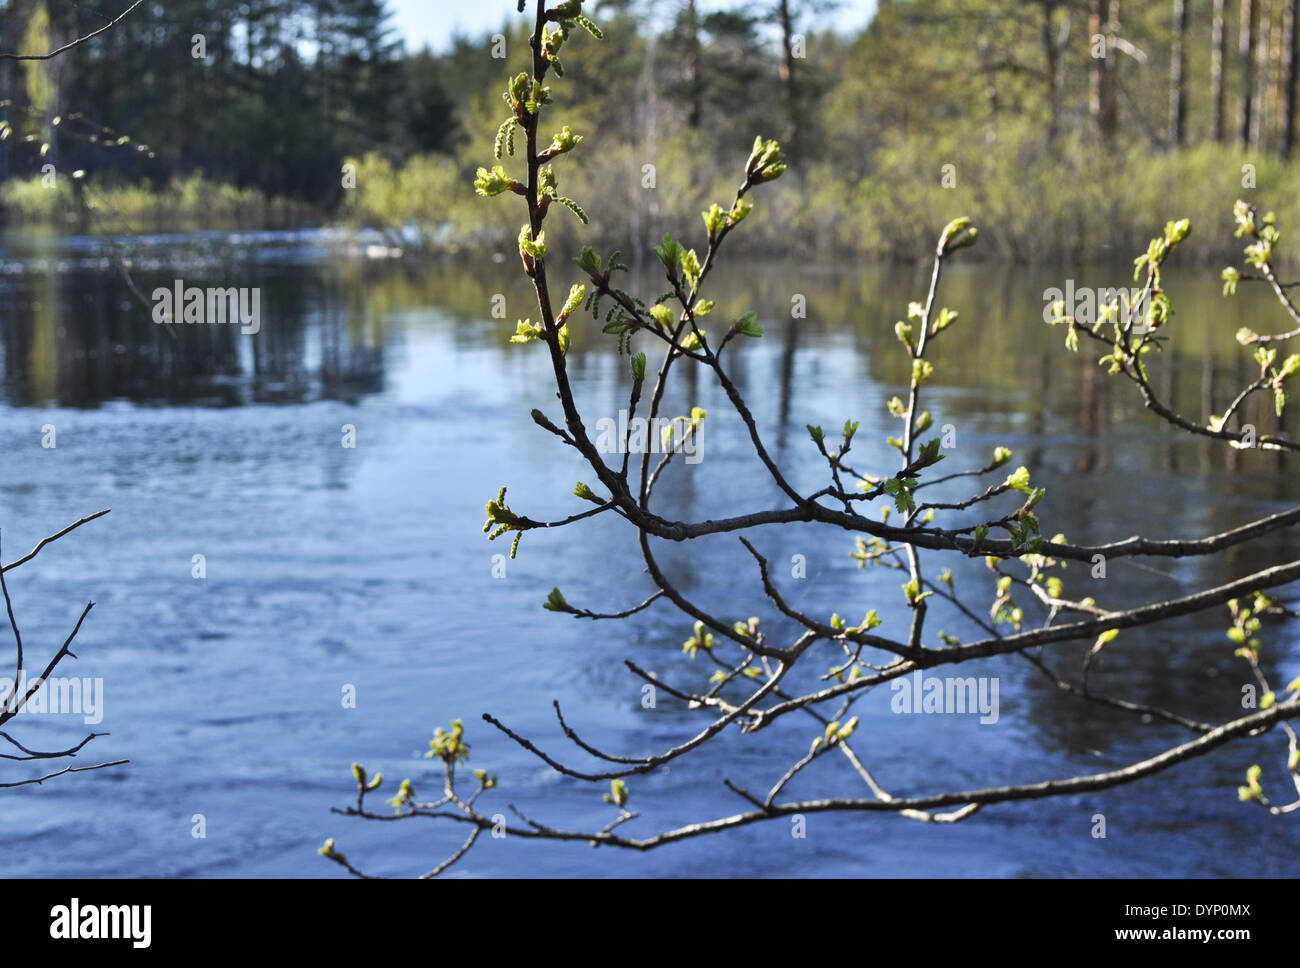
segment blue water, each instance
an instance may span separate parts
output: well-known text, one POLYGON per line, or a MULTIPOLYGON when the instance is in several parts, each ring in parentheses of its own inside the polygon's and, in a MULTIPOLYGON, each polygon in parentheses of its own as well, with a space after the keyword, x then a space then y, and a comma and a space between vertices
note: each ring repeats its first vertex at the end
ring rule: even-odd
MULTIPOLYGON (((494 556, 509 548, 482 535, 483 505, 506 483, 512 507, 539 519, 574 513, 573 481, 592 476, 527 416, 537 406, 559 419, 542 352, 505 343, 527 295, 512 285, 509 321, 489 318, 494 279, 460 265, 367 264, 322 238, 154 239, 138 248, 134 270, 145 293, 182 271, 195 284, 264 285, 268 315, 259 336, 159 335, 94 240, 4 240, 0 294, 5 398, 0 408, 0 525, 6 562, 85 513, 113 508, 7 576, 29 655, 48 657, 89 600, 96 602, 63 673, 104 678, 104 723, 86 728, 78 716, 24 716, 10 724, 26 743, 67 744, 102 729, 77 762, 130 758, 130 765, 5 792, 0 873, 9 876, 346 876, 314 851, 328 835, 366 872, 394 876, 421 874, 457 847, 466 830, 445 821, 370 823, 329 813, 353 800, 352 761, 433 797, 441 782, 422 755, 435 726, 463 717, 474 765, 501 777, 481 808, 510 815, 507 804, 564 829, 595 829, 613 818, 601 786, 559 777, 482 720, 487 711, 580 769, 596 765, 563 738, 550 704, 557 699, 578 734, 612 752, 639 756, 678 744, 707 722, 663 693, 649 710, 624 658, 674 681, 703 681, 710 670, 679 652, 692 624, 662 602, 625 623, 584 623, 539 607, 557 584, 570 602, 599 611, 627 608, 653 591, 631 532, 604 517, 525 539, 504 577, 493 577, 494 556), (193 555, 205 556, 206 579, 191 577, 193 555), (41 447, 44 425, 56 428, 57 447, 41 447), (346 424, 355 427, 355 449, 340 445, 346 424)), ((1254 761, 1279 784, 1286 745, 1273 734, 1235 745, 1128 788, 1029 804, 989 807, 958 825, 925 824, 886 815, 809 814, 803 839, 782 819, 645 853, 487 837, 447 875, 1294 875, 1297 823, 1236 802, 1235 787, 1254 761), (1107 838, 1092 837, 1097 813, 1106 816, 1107 838)), ((1095 383, 1041 323, 1040 284, 959 270, 946 297, 972 331, 949 348, 928 406, 960 431, 951 469, 984 463, 995 444, 1008 444, 1050 491, 1040 510, 1046 531, 1081 540, 1202 535, 1295 503, 1293 476, 1260 454, 1233 468, 1170 435, 1122 388, 1095 383), (987 345, 1008 348, 984 373, 969 363, 987 345), (1099 394, 1091 410, 1079 405, 1085 385, 1099 394)), ((865 465, 893 468, 881 439, 896 428, 883 403, 902 388, 891 324, 919 294, 913 273, 764 266, 761 290, 723 276, 723 291, 758 307, 769 336, 740 348, 732 364, 777 455, 810 490, 826 482, 802 426, 861 419, 856 448, 865 465), (810 293, 809 320, 783 323, 791 290, 810 293)), ((1009 656, 976 671, 1000 679, 1000 720, 891 714, 887 689, 861 699, 855 749, 885 787, 898 796, 1099 772, 1150 755, 1191 735, 1062 696, 1026 662, 1009 656)), ((1230 719, 1246 670, 1223 635, 1227 613, 1217 609, 1110 645, 1093 681, 1119 695, 1209 719, 1230 719)), ((729 731, 695 754, 630 783, 637 836, 747 809, 721 781, 766 791, 820 730, 809 717, 790 715, 754 737, 729 731)), ((777 572, 792 604, 821 617, 878 609, 891 633, 907 622, 895 572, 858 570, 849 534, 821 529, 755 531, 752 538, 775 563, 805 555, 807 578, 777 572)), ((703 461, 667 475, 657 499, 686 521, 779 502, 717 386, 703 378, 668 409, 708 408, 703 461)), ((778 642, 782 629, 734 535, 659 549, 661 562, 687 593, 737 619, 756 613, 778 642)), ((1113 604, 1172 595, 1282 560, 1295 544, 1275 537, 1257 553, 1220 562, 1119 561, 1095 596, 1113 604)), ((592 416, 616 415, 627 393, 626 362, 595 332, 579 332, 570 366, 577 395, 592 416)), ((789 786, 791 797, 870 795, 837 757, 826 757, 789 786)), ((1189 290, 1188 329, 1229 335, 1235 329, 1209 283, 1189 290)), ((1269 676, 1282 683, 1300 673, 1295 632, 1279 626, 1267 638, 1269 676)), ((946 563, 982 610, 990 599, 984 562, 929 558, 931 572, 946 563)), ((1182 359, 1175 392, 1196 401, 1204 356, 1182 359)), ((972 640, 976 631, 949 614, 931 625, 972 640)), ((1081 645, 1048 652, 1075 676, 1081 645)), ((797 683, 811 685, 836 658, 826 652, 797 683)), ((1066 573, 1068 590, 1089 580, 1078 566, 1066 573)))

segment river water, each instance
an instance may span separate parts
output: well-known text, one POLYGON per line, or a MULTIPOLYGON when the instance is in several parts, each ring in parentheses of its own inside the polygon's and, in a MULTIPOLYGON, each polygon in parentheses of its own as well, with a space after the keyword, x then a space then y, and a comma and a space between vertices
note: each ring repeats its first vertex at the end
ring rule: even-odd
MULTIPOLYGON (((652 591, 632 534, 605 517, 525 538, 503 574, 481 529, 484 503, 507 483, 512 507, 537 519, 581 510, 571 491, 584 468, 528 417, 535 406, 560 419, 543 351, 506 342, 517 318, 535 314, 513 259, 379 260, 340 253, 329 234, 149 236, 125 247, 139 293, 174 284, 259 288, 262 330, 191 325, 170 336, 133 293, 103 239, 11 234, 0 238, 0 525, 6 562, 85 513, 113 509, 7 575, 29 656, 48 658, 89 600, 96 603, 62 672, 103 680, 102 724, 74 715, 21 716, 10 725, 25 744, 67 745, 102 729, 77 762, 130 758, 130 765, 5 792, 0 873, 10 876, 342 876, 314 851, 327 836, 370 874, 421 874, 454 849, 465 830, 444 822, 369 823, 329 813, 353 798, 352 761, 432 796, 440 785, 423 753, 435 726, 464 718, 472 763, 501 777, 480 805, 573 829, 595 829, 613 818, 599 786, 560 777, 479 718, 487 711, 581 769, 594 766, 557 728, 552 699, 583 738, 621 756, 654 753, 690 737, 704 721, 663 692, 650 710, 624 658, 674 681, 703 681, 709 668, 680 654, 691 624, 661 602, 626 622, 584 623, 539 607, 552 587, 593 611, 625 609, 652 591)), ((1091 348, 1072 356, 1042 317, 1047 287, 1131 285, 1123 266, 1051 271, 957 265, 946 275, 939 300, 962 314, 933 348, 937 372, 926 405, 956 436, 942 472, 980 465, 1003 443, 1049 492, 1038 508, 1045 531, 1092 543, 1131 536, 1198 537, 1295 504, 1295 476, 1267 453, 1224 454, 1170 430, 1144 411, 1132 388, 1100 374, 1091 348)), ((1236 800, 1235 787, 1256 761, 1279 793, 1286 747, 1276 734, 1233 745, 1127 788, 1029 804, 990 807, 954 826, 880 815, 810 814, 801 838, 784 819, 644 853, 487 837, 447 875, 1294 875, 1297 824, 1236 800)), ((803 425, 862 421, 854 449, 864 467, 893 472, 885 437, 897 428, 883 405, 908 379, 892 325, 925 290, 921 268, 755 264, 717 274, 718 314, 757 310, 767 336, 737 345, 731 365, 774 455, 808 491, 827 482, 803 425)), ((884 688, 860 700, 855 749, 895 796, 1103 772, 1186 740, 1190 733, 1064 696, 1026 662, 1011 656, 974 672, 998 679, 999 717, 894 714, 884 688)), ((1225 637, 1227 610, 1215 609, 1154 630, 1121 634, 1092 671, 1094 688, 1210 721, 1231 718, 1249 673, 1225 637)), ((819 732, 811 718, 790 716, 752 738, 729 733, 659 773, 630 779, 635 835, 745 810, 721 781, 766 791, 819 732)), ((1153 365, 1155 382, 1190 416, 1221 408, 1253 368, 1231 338, 1237 327, 1286 328, 1258 290, 1223 300, 1214 272, 1169 267, 1175 350, 1153 365)), ((657 496, 666 514, 692 521, 781 502, 716 384, 700 374, 670 393, 670 413, 708 408, 699 463, 671 468, 657 496)), ((823 618, 879 610, 886 634, 906 635, 897 572, 856 567, 851 536, 833 529, 767 529, 752 537, 774 562, 802 555, 807 576, 777 575, 793 604, 823 618)), ((1104 582, 1073 566, 1065 588, 1115 606, 1173 596, 1295 557, 1288 534, 1214 559, 1113 561, 1104 582)), ((734 535, 659 549, 680 588, 729 616, 759 615, 778 642, 783 629, 734 535)), ((589 320, 576 328, 569 364, 576 394, 590 415, 616 417, 627 396, 627 362, 589 320)), ((789 787, 799 798, 869 795, 838 758, 825 758, 789 787)), ((1276 625, 1265 630, 1265 667, 1276 684, 1300 674, 1295 632, 1276 625)), ((989 607, 991 578, 982 561, 927 559, 930 574, 946 563, 978 611, 989 607)), ((1048 657, 1075 678, 1086 642, 1050 648, 1048 657)), ((931 626, 972 641, 971 623, 936 607, 931 626)), ((1248 415, 1263 431, 1275 425, 1263 399, 1248 415)), ((649 297, 665 287, 642 275, 632 282, 649 297)), ((809 685, 836 659, 828 652, 804 680, 809 685)))

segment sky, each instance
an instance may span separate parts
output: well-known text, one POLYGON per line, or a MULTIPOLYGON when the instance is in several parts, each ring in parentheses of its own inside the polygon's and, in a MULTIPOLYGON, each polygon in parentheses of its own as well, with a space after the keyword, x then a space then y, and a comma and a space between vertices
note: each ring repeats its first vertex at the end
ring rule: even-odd
MULTIPOLYGON (((456 31, 472 35, 481 33, 500 27, 508 16, 518 17, 516 0, 388 0, 394 15, 392 24, 406 41, 408 49, 419 49, 427 43, 436 50, 443 49, 456 31)), ((876 6, 876 0, 841 0, 841 6, 835 20, 846 30, 855 30, 867 23, 876 6)), ((723 8, 735 5, 724 0, 699 0, 703 9, 723 8)))

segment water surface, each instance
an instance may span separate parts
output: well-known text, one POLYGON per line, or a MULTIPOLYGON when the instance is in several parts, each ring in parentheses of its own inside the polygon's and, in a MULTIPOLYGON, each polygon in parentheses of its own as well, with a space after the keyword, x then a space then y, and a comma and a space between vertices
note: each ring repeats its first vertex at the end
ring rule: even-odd
MULTIPOLYGON (((630 532, 603 517, 551 533, 529 533, 501 579, 482 529, 484 503, 505 483, 514 509, 542 519, 574 513, 573 481, 593 476, 527 416, 537 406, 560 419, 543 351, 507 344, 516 319, 536 312, 511 260, 384 261, 340 255, 328 234, 213 234, 132 241, 131 276, 141 294, 172 284, 261 287, 262 332, 242 337, 234 327, 155 327, 101 239, 5 236, 0 243, 0 520, 6 561, 86 512, 113 509, 8 576, 29 654, 49 655, 90 599, 96 603, 65 673, 105 679, 105 730, 82 757, 131 758, 130 766, 6 793, 1 873, 13 876, 340 876, 315 850, 327 836, 372 874, 419 874, 455 848, 463 829, 422 820, 374 825, 328 813, 350 801, 352 760, 431 794, 439 784, 422 754, 434 727, 464 717, 473 759, 502 780, 483 806, 507 814, 507 802, 560 827, 592 829, 611 819, 599 788, 559 777, 478 718, 487 711, 583 769, 594 765, 559 733, 552 699, 583 737, 626 756, 662 751, 704 724, 665 694, 648 710, 624 658, 667 677, 708 674, 679 652, 691 624, 662 603, 624 623, 584 623, 540 609, 552 586, 592 610, 624 609, 653 591, 630 532), (490 316, 495 295, 505 296, 507 319, 490 316), (206 579, 192 578, 194 555, 205 556, 206 579), (356 448, 341 446, 345 424, 355 428, 356 448)), ((1072 357, 1042 319, 1046 287, 1126 284, 1124 267, 1028 271, 956 266, 946 275, 940 301, 962 313, 933 349, 938 375, 926 405, 958 437, 943 470, 980 465, 1002 443, 1050 490, 1039 509, 1045 530, 1079 541, 1202 536, 1295 504, 1294 475, 1270 454, 1232 456, 1173 433, 1144 411, 1131 387, 1100 376, 1092 350, 1072 357)), ((890 816, 811 815, 799 840, 785 819, 644 854, 488 838, 454 869, 457 876, 518 874, 1293 875, 1296 823, 1236 802, 1235 787, 1254 761, 1277 783, 1286 750, 1276 734, 1231 746, 1132 787, 1033 804, 990 807, 957 826, 924 825, 890 816), (1091 837, 1097 813, 1107 817, 1107 838, 1091 837)), ((718 314, 757 309, 766 338, 737 345, 730 365, 774 453, 801 489, 827 483, 804 426, 862 421, 854 449, 863 468, 892 472, 886 402, 908 379, 892 326, 924 292, 925 273, 907 268, 756 264, 717 274, 718 314), (807 318, 790 319, 796 295, 807 297, 807 318)), ((1025 661, 1010 656, 973 671, 1000 678, 1000 718, 892 715, 886 689, 861 699, 855 748, 896 796, 1107 771, 1188 738, 1183 731, 1064 697, 1025 661)), ((1218 721, 1233 716, 1247 671, 1224 636, 1226 610, 1212 610, 1155 630, 1124 634, 1108 647, 1093 682, 1119 696, 1218 721)), ((630 780, 639 834, 745 809, 721 780, 766 790, 819 732, 811 719, 791 715, 754 739, 730 734, 657 774, 630 780)), ((1190 416, 1242 385, 1252 367, 1231 339, 1238 326, 1279 318, 1256 290, 1226 302, 1210 274, 1169 269, 1177 348, 1156 366, 1156 383, 1190 416)), ((701 462, 668 473, 657 498, 677 519, 696 520, 782 503, 716 383, 700 374, 670 393, 669 413, 708 408, 701 462)), ((780 578, 792 604, 822 618, 878 610, 894 635, 907 623, 895 571, 857 569, 850 535, 828 528, 765 529, 752 538, 774 562, 805 556, 806 579, 780 578)), ((1117 605, 1172 596, 1294 557, 1286 534, 1215 559, 1114 561, 1105 583, 1072 566, 1066 588, 1117 605)), ((776 638, 784 630, 733 535, 658 549, 682 590, 728 616, 759 615, 776 638)), ((590 424, 626 405, 628 363, 590 322, 576 329, 569 370, 590 424)), ((790 786, 793 796, 868 795, 837 761, 828 758, 790 786)), ((1268 674, 1280 684, 1300 673, 1295 635, 1282 626, 1265 635, 1268 674)), ((927 559, 930 573, 947 563, 978 609, 988 607, 990 576, 982 561, 927 559)), ((25 741, 72 742, 85 732, 78 717, 31 717, 21 727, 25 741)), ((930 625, 971 641, 979 633, 958 615, 938 614, 930 625)), ((1085 643, 1048 651, 1072 676, 1085 643)), ((1263 430, 1275 426, 1264 399, 1248 415, 1263 430)), ((664 287, 645 275, 632 283, 649 297, 664 287)), ((809 662, 808 685, 835 660, 809 662)), ((557 269, 557 289, 578 279, 557 269)))

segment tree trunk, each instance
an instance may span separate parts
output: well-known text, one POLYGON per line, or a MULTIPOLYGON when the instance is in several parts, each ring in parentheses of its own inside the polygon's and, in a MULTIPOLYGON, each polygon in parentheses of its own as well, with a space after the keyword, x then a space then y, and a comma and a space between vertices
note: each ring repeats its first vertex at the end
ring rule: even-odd
POLYGON ((780 69, 780 78, 785 88, 787 107, 791 121, 791 135, 795 133, 798 121, 797 98, 797 85, 795 71, 793 45, 793 28, 789 4, 789 0, 779 0, 778 16, 782 38, 782 47, 780 69))
POLYGON ((1103 131, 1108 139, 1115 135, 1117 128, 1117 93, 1116 89, 1118 60, 1114 41, 1119 35, 1121 29, 1120 10, 1120 0, 1109 0, 1109 10, 1105 33, 1107 38, 1105 64, 1106 62, 1102 123, 1103 131))
POLYGON ((1283 21, 1283 61, 1284 65, 1283 94, 1283 109, 1280 154, 1284 160, 1289 159, 1294 147, 1294 137, 1297 84, 1297 0, 1286 0, 1283 21))
POLYGON ((686 52, 685 70, 689 102, 687 123, 689 128, 698 130, 702 119, 702 83, 700 75, 700 49, 698 15, 696 0, 687 0, 687 9, 686 24, 688 33, 686 52))
POLYGON ((1104 57, 1098 57, 1096 48, 1097 38, 1103 35, 1104 0, 1089 0, 1089 39, 1091 60, 1089 66, 1089 114, 1099 125, 1102 112, 1105 66, 1104 57))
POLYGON ((1172 147, 1179 148, 1184 145, 1186 108, 1184 97, 1184 41, 1187 24, 1187 0, 1174 0, 1173 9, 1173 32, 1170 68, 1170 123, 1169 139, 1172 147))
POLYGON ((1113 73, 1115 66, 1115 54, 1113 42, 1118 21, 1119 0, 1090 0, 1089 11, 1089 40, 1092 57, 1090 68, 1090 112, 1103 139, 1109 140, 1113 136, 1116 122, 1115 101, 1113 86, 1113 73), (1097 56, 1098 37, 1104 48, 1103 56, 1097 56))
POLYGON ((1239 144, 1243 147, 1250 147, 1253 127, 1253 110, 1255 98, 1255 50, 1259 11, 1258 0, 1241 0, 1241 10, 1239 44, 1239 50, 1241 55, 1242 85, 1240 93, 1238 138, 1239 144))
POLYGON ((1285 15, 1275 0, 1270 13, 1269 42, 1267 62, 1260 75, 1266 77, 1267 83, 1264 112, 1261 124, 1261 131, 1270 144, 1281 126, 1282 103, 1282 89, 1284 69, 1284 39, 1285 15))
POLYGON ((1059 129, 1060 99, 1060 82, 1059 53, 1053 33, 1053 18, 1057 5, 1055 0, 1041 0, 1042 18, 1042 38, 1046 62, 1046 70, 1048 85, 1049 120, 1047 133, 1049 142, 1056 141, 1059 129))
POLYGON ((1213 0, 1211 68, 1211 103, 1212 107, 1211 124, 1212 138, 1217 143, 1224 141, 1224 99, 1223 66, 1226 58, 1227 34, 1225 27, 1225 0, 1213 0))
POLYGON ((1259 148, 1262 139, 1267 137, 1270 107, 1270 76, 1274 53, 1272 41, 1273 29, 1269 0, 1255 0, 1260 9, 1258 28, 1256 32, 1256 76, 1252 102, 1252 118, 1250 136, 1251 148, 1259 148))
POLYGON ((782 47, 779 74, 784 87, 788 120, 787 133, 785 141, 786 153, 794 160, 802 148, 799 100, 799 91, 795 69, 793 22, 790 9, 790 0, 779 0, 777 12, 782 38, 782 47))

